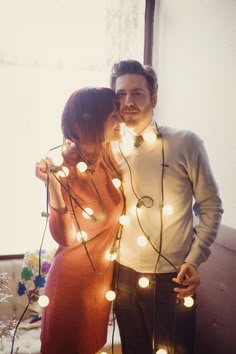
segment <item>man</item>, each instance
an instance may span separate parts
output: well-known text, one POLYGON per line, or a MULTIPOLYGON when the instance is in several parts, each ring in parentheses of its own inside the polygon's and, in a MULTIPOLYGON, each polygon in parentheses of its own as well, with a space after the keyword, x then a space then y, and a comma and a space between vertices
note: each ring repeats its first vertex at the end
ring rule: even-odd
POLYGON ((117 155, 123 175, 123 184, 126 201, 126 219, 119 242, 119 250, 114 273, 114 287, 117 295, 114 305, 115 314, 117 319, 121 338, 123 354, 149 354, 165 352, 169 354, 193 354, 194 344, 196 301, 192 307, 185 307, 184 298, 191 296, 195 300, 195 291, 200 282, 197 268, 202 262, 206 261, 210 253, 209 247, 215 240, 223 211, 216 183, 214 179, 202 141, 193 132, 176 130, 166 127, 159 127, 153 118, 153 111, 157 102, 157 79, 154 70, 133 60, 125 60, 113 65, 111 77, 111 86, 117 93, 120 103, 120 112, 127 129, 124 136, 117 149, 117 155), (198 225, 193 224, 193 207, 198 216, 198 225))

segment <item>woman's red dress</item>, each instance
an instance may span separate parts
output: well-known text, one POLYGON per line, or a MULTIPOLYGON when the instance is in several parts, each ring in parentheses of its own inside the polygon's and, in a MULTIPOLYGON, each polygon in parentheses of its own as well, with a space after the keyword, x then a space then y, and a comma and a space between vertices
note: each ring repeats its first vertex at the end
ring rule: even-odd
POLYGON ((123 198, 120 190, 114 187, 110 173, 103 161, 99 161, 93 172, 86 172, 87 176, 85 179, 74 172, 76 168, 68 166, 71 174, 65 179, 61 178, 63 185, 68 189, 68 185, 62 180, 68 180, 70 191, 83 208, 90 207, 98 221, 93 221, 82 216, 82 211, 76 202, 72 201, 73 208, 68 193, 62 188, 63 195, 66 205, 66 210, 58 212, 51 207, 49 223, 51 234, 59 245, 46 284, 45 293, 50 299, 49 305, 43 309, 41 339, 41 353, 46 354, 93 354, 103 347, 106 341, 109 316, 111 303, 105 298, 105 294, 111 287, 113 263, 106 258, 106 252, 112 248, 119 228, 119 219, 123 209, 123 198), (80 229, 86 232, 88 236, 85 246, 75 237, 79 229, 73 214, 73 209, 76 216, 80 229))

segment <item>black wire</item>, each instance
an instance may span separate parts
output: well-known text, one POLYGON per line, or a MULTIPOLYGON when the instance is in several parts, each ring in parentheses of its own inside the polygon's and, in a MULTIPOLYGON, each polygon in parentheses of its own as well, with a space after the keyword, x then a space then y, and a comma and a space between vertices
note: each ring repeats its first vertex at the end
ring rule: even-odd
POLYGON ((105 211, 104 204, 102 200, 98 190, 95 183, 94 182, 94 181, 91 174, 90 173, 90 178, 96 193, 100 203, 101 209, 102 207, 102 212, 103 216, 105 215, 105 211))
POLYGON ((47 175, 46 192, 46 220, 44 229, 43 233, 43 237, 42 237, 39 249, 39 267, 38 265, 39 271, 39 276, 41 279, 41 255, 43 244, 45 237, 46 232, 48 224, 49 212, 48 213, 49 197, 49 187, 48 189, 49 183, 49 176, 47 175))
POLYGON ((60 180, 53 171, 52 173, 51 171, 52 174, 59 183, 62 188, 67 192, 70 197, 80 209, 90 217, 93 221, 97 221, 96 217, 93 215, 91 215, 87 212, 86 211, 80 204, 76 198, 72 195, 70 191, 60 180))
POLYGON ((54 150, 63 146, 65 144, 61 144, 59 145, 54 147, 48 150, 48 152, 50 152, 54 150))
MULTIPOLYGON (((48 188, 49 180, 49 176, 47 176, 46 191, 46 221, 44 229, 42 238, 39 249, 38 269, 38 275, 41 279, 41 256, 43 244, 45 237, 46 232, 48 223, 48 216, 49 218, 48 207, 49 193, 48 188)), ((30 298, 28 299, 28 303, 22 313, 18 321, 17 322, 16 327, 15 327, 12 339, 11 354, 13 354, 15 339, 16 334, 19 326, 21 322, 31 303, 32 298, 35 296, 35 291, 38 290, 39 287, 37 286, 32 290, 30 298)))
MULTIPOLYGON (((162 169, 161 176, 161 194, 160 217, 160 229, 159 238, 160 240, 159 245, 159 249, 157 249, 151 240, 149 235, 145 231, 141 223, 138 213, 138 208, 142 206, 149 208, 153 207, 154 201, 152 197, 146 196, 140 198, 134 189, 132 172, 129 163, 122 150, 119 141, 119 150, 127 165, 130 177, 130 182, 131 188, 137 200, 136 209, 136 215, 139 227, 142 231, 146 237, 153 249, 157 252, 158 256, 155 265, 153 276, 153 335, 152 340, 153 354, 157 353, 156 352, 155 345, 155 340, 156 328, 155 323, 156 323, 155 319, 156 311, 156 278, 155 276, 157 268, 159 262, 161 257, 169 263, 174 269, 177 274, 178 270, 174 264, 166 257, 162 253, 163 229, 163 218, 164 196, 164 173, 165 167, 169 167, 165 162, 164 146, 164 142, 163 135, 159 134, 160 139, 161 137, 162 144, 161 151, 162 161, 161 165, 162 169), (148 198, 151 202, 151 206, 148 207, 143 201, 144 198, 148 198)), ((174 315, 175 316, 174 331, 173 338, 175 343, 176 312, 176 307, 174 315)), ((119 269, 118 268, 116 278, 116 288, 118 283, 118 273, 119 269)), ((157 130, 158 130, 157 124, 156 126, 157 130)))
MULTIPOLYGON (((46 231, 48 226, 49 210, 49 175, 47 175, 46 190, 46 221, 43 233, 43 236, 40 244, 39 251, 38 267, 39 277, 41 277, 41 257, 43 244, 45 237, 46 231)), ((55 173, 51 171, 52 174, 64 189, 68 193, 73 214, 78 228, 82 232, 80 226, 76 216, 72 201, 73 200, 78 207, 85 213, 94 221, 97 219, 92 215, 88 214, 71 193, 69 184, 67 182, 67 189, 64 185, 60 180, 55 174, 55 173)), ((13 335, 12 339, 11 354, 13 354, 15 339, 16 334, 19 326, 21 322, 31 303, 31 300, 34 295, 34 292, 38 289, 38 285, 32 290, 32 294, 28 301, 28 303, 25 308, 22 314, 17 322, 13 335)), ((96 270, 87 248, 86 243, 83 239, 82 242, 89 260, 92 267, 95 272, 101 275, 106 273, 108 270, 112 261, 110 257, 110 259, 107 267, 104 272, 99 272, 96 270)), ((93 180, 92 176, 90 176, 93 185, 99 200, 101 206, 103 215, 104 215, 104 205, 102 201, 101 197, 95 184, 93 180)), ((49 150, 50 151, 54 150, 64 145, 59 145, 49 150)), ((115 237, 112 248, 114 248, 117 238, 115 237)), ((119 228, 117 234, 119 234, 119 228)), ((48 165, 46 164, 46 165, 48 169, 48 165)))
MULTIPOLYGON (((88 258, 94 272, 100 275, 101 275, 105 274, 108 270, 112 261, 110 258, 107 268, 104 272, 98 272, 95 267, 93 262, 86 245, 86 243, 82 238, 82 243, 85 249, 88 258)), ((72 210, 77 226, 81 233, 81 229, 77 218, 75 212, 74 207, 72 202, 72 198, 76 203, 78 201, 73 197, 71 193, 69 184, 67 182, 67 188, 64 189, 68 192, 68 193, 72 210)), ((120 225, 117 231, 117 233, 113 243, 112 249, 114 249, 115 244, 116 246, 117 241, 120 242, 123 228, 123 225, 120 225)), ((114 345, 115 325, 115 317, 113 307, 112 310, 113 316, 112 320, 113 324, 112 335, 112 354, 114 354, 114 345)), ((98 197, 99 197, 100 204, 102 207, 102 211, 104 215, 104 205, 101 198, 96 186, 93 180, 92 176, 90 176, 94 187, 98 197)), ((124 193, 123 187, 121 184, 121 190, 124 200, 124 204, 122 212, 122 214, 125 214, 126 206, 125 198, 124 193)), ((54 175, 55 177, 63 187, 65 187, 58 178, 54 175)), ((84 209, 81 206, 82 210, 84 209)))
MULTIPOLYGON (((67 180, 66 181, 67 186, 65 186, 55 174, 56 173, 52 173, 53 175, 60 184, 68 194, 72 211, 76 224, 80 232, 82 231, 76 215, 72 201, 73 200, 79 208, 87 214, 93 221, 97 221, 96 217, 93 215, 89 215, 79 203, 76 198, 72 195, 72 193, 71 189, 67 180)), ((108 270, 112 261, 111 259, 112 255, 105 270, 101 272, 98 271, 94 265, 92 258, 89 253, 86 243, 86 242, 82 237, 81 241, 81 245, 82 244, 84 248, 92 268, 94 272, 100 275, 101 275, 105 274, 108 270)), ((102 200, 98 190, 91 175, 90 176, 90 177, 92 184, 94 188, 99 201, 100 205, 102 209, 102 213, 104 216, 104 204, 102 200)), ((117 238, 115 237, 112 248, 114 248, 114 246, 117 240, 117 238)), ((123 191, 122 189, 122 193, 123 195, 123 191)))
MULTIPOLYGON (((118 292, 118 279, 120 262, 118 260, 116 263, 116 268, 113 273, 113 286, 116 296, 118 292)), ((119 227, 116 239, 117 243, 117 251, 118 249, 117 256, 119 260, 120 253, 119 251, 121 239, 122 237, 123 225, 119 225, 121 226, 119 227)), ((114 302, 113 300, 112 309, 112 315, 113 313, 112 319, 113 323, 112 340, 112 354, 114 354, 114 342, 115 324, 115 319, 114 306, 114 302)), ((126 200, 123 188, 123 187, 121 184, 121 189, 124 200, 124 204, 122 212, 125 216, 126 210, 126 200)))
MULTIPOLYGON (((25 314, 28 309, 29 306, 31 302, 31 298, 30 300, 29 298, 28 303, 25 308, 18 321, 17 322, 13 335, 12 339, 11 352, 9 353, 13 354, 14 347, 15 337, 19 326, 25 314)), ((34 290, 36 290, 35 288, 34 290)))
MULTIPOLYGON (((162 166, 161 187, 161 198, 160 219, 160 243, 159 250, 155 247, 150 238, 147 234, 143 228, 139 217, 137 211, 137 205, 141 204, 139 207, 143 205, 148 208, 152 208, 154 201, 152 197, 148 196, 139 197, 136 192, 134 188, 133 182, 133 178, 131 168, 127 159, 123 153, 119 141, 119 148, 120 152, 126 163, 129 171, 131 188, 134 194, 137 199, 136 210, 136 214, 138 223, 142 231, 147 238, 149 242, 153 248, 158 254, 158 263, 161 256, 164 259, 173 267, 176 272, 178 270, 177 269, 171 261, 161 253, 162 242, 163 224, 163 211, 162 211, 164 203, 164 169, 165 165, 164 154, 164 149, 163 138, 161 134, 160 135, 160 136, 162 140, 162 161, 161 166, 162 166), (143 201, 144 198, 148 199, 152 202, 150 206, 145 205, 143 201)), ((154 270, 155 270, 157 266, 156 265, 154 270)))
POLYGON ((158 250, 152 242, 150 237, 144 230, 142 225, 136 207, 136 214, 138 223, 143 233, 147 239, 151 246, 158 254, 160 256, 157 260, 154 270, 154 274, 156 271, 157 265, 159 261, 159 258, 161 257, 167 262, 174 268, 177 273, 178 271, 174 264, 158 250))
MULTIPOLYGON (((84 209, 79 203, 76 198, 72 195, 70 187, 67 180, 67 187, 64 185, 56 175, 56 174, 52 172, 53 175, 60 184, 61 186, 68 194, 73 215, 78 228, 81 233, 81 228, 77 219, 72 201, 74 201, 77 206, 83 211, 91 218, 93 217, 87 213, 84 209)), ((105 271, 103 272, 98 272, 95 267, 93 262, 86 245, 86 242, 82 239, 82 243, 84 247, 90 263, 94 272, 101 275, 107 272, 109 268, 112 261, 110 257, 110 259, 107 267, 105 271)), ((91 175, 90 174, 91 181, 92 183, 100 203, 102 210, 103 216, 104 214, 104 205, 98 190, 91 175)), ((117 231, 117 233, 113 243, 112 249, 115 249, 114 248, 116 244, 121 238, 122 230, 124 225, 120 225, 117 231)), ((112 342, 112 354, 114 353, 114 343, 115 325, 115 321, 114 312, 113 315, 113 321, 112 342)), ((121 186, 121 192, 123 196, 124 200, 124 206, 122 212, 123 215, 125 212, 125 198, 122 184, 121 186)), ((94 216, 93 215, 94 221, 98 220, 94 216)))
POLYGON ((113 308, 112 310, 112 320, 113 324, 112 333, 112 354, 114 354, 114 342, 115 328, 116 327, 115 320, 115 316, 113 308))

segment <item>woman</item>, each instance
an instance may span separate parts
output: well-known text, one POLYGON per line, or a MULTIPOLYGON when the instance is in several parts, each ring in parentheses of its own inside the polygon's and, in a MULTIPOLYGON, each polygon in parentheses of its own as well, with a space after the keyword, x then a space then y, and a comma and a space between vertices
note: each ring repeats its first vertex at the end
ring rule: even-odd
POLYGON ((110 311, 110 303, 105 296, 111 285, 113 266, 111 258, 105 256, 113 249, 119 229, 119 219, 123 210, 123 198, 120 189, 115 187, 112 178, 121 178, 120 173, 111 152, 110 142, 120 139, 120 126, 117 100, 113 90, 106 88, 84 88, 73 93, 68 100, 63 111, 61 125, 63 134, 66 141, 62 149, 63 165, 69 172, 68 177, 59 177, 50 159, 42 160, 36 164, 36 176, 45 182, 49 184, 50 212, 49 225, 51 234, 59 245, 54 261, 48 276, 45 292, 49 299, 49 305, 44 309, 43 314, 41 337, 41 354, 93 354, 103 347, 106 341, 108 320, 110 311), (86 171, 80 172, 77 167, 79 162, 85 162, 88 167, 86 171))

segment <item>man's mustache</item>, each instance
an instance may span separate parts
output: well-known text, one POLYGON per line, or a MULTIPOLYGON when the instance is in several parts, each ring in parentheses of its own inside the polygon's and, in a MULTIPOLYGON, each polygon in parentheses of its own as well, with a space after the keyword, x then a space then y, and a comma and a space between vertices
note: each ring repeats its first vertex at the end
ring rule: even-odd
POLYGON ((127 106, 123 108, 120 111, 121 114, 125 112, 125 113, 129 112, 133 112, 135 110, 136 112, 140 112, 139 111, 138 107, 134 104, 127 106))

